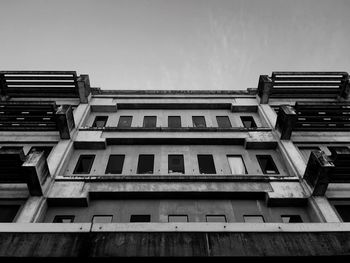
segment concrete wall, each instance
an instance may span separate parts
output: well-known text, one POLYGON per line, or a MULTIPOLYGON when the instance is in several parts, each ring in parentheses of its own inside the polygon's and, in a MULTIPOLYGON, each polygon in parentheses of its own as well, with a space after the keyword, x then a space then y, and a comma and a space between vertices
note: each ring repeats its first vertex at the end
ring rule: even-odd
POLYGON ((123 170, 123 175, 131 175, 137 173, 137 164, 139 154, 155 154, 154 169, 154 174, 159 175, 164 175, 168 174, 168 154, 184 154, 185 174, 192 175, 199 175, 199 170, 197 156, 199 154, 212 154, 214 159, 215 166, 217 174, 225 175, 226 174, 231 174, 231 172, 227 158, 227 155, 242 155, 248 174, 263 174, 256 158, 256 155, 271 155, 281 176, 289 176, 278 150, 247 150, 242 146, 233 145, 229 146, 202 145, 188 145, 190 146, 174 145, 112 145, 103 150, 75 150, 70 159, 70 161, 65 170, 65 175, 73 175, 74 170, 80 155, 85 154, 96 154, 96 156, 91 170, 90 175, 103 175, 105 172, 110 154, 125 154, 125 158, 123 170))
POLYGON ((263 215, 265 222, 282 222, 281 215, 300 215, 304 222, 318 222, 318 219, 309 214, 307 207, 267 207, 265 201, 261 200, 221 200, 213 199, 209 200, 191 199, 151 199, 147 200, 92 200, 87 207, 49 207, 43 222, 53 222, 55 215, 75 215, 75 222, 79 223, 86 222, 91 222, 93 215, 113 215, 113 222, 120 222, 125 223, 130 222, 130 216, 134 214, 147 214, 151 215, 151 222, 160 222, 164 223, 168 222, 168 215, 187 215, 189 222, 206 222, 206 215, 225 215, 227 222, 244 222, 243 215, 263 215))

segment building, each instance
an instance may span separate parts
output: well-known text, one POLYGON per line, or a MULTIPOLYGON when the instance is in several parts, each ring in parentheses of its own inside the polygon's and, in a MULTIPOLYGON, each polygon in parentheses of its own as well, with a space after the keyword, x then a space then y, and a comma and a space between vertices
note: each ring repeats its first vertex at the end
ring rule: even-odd
POLYGON ((89 77, 75 72, 23 71, 1 71, 0 75, 1 87, 0 120, 0 256, 41 257, 151 257, 214 257, 218 256, 239 257, 265 256, 269 257, 350 255, 350 198, 350 122, 349 75, 345 72, 273 72, 271 76, 260 76, 257 88, 237 91, 214 90, 210 91, 141 91, 113 91, 90 87, 89 77))

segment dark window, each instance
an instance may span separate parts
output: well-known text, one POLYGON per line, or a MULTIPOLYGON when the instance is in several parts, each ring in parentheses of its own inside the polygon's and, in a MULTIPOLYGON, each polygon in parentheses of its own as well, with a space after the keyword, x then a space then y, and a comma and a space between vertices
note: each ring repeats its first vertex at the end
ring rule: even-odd
POLYGON ((257 128, 257 126, 255 122, 253 117, 251 116, 242 116, 240 117, 243 124, 245 128, 257 128))
POLYGON ((100 128, 105 126, 108 118, 108 116, 96 116, 93 124, 92 127, 96 127, 100 128))
POLYGON ((301 223, 303 222, 300 216, 301 215, 281 215, 282 221, 284 223, 301 223))
POLYGON ((223 222, 223 223, 227 222, 226 220, 226 216, 224 215, 206 215, 206 222, 223 222))
POLYGON ((200 174, 216 174, 216 172, 213 157, 212 155, 198 155, 198 161, 200 174))
POLYGON ((257 155, 257 159, 262 170, 264 174, 277 174, 279 173, 275 164, 273 161, 272 157, 269 155, 257 155))
POLYGON ((179 116, 169 116, 168 119, 168 127, 171 128, 181 128, 181 117, 179 116))
POLYGON ((154 164, 154 155, 139 155, 138 165, 137 172, 139 174, 153 174, 154 164))
POLYGON ((204 116, 193 116, 192 119, 193 123, 193 127, 201 128, 206 127, 206 124, 204 116))
POLYGON ((113 218, 113 216, 111 215, 94 215, 92 219, 92 223, 111 223, 113 218))
POLYGON ((44 153, 45 158, 47 158, 49 155, 53 147, 51 146, 34 146, 30 149, 29 153, 31 153, 35 151, 39 152, 43 151, 44 153))
POLYGON ((118 124, 118 128, 124 128, 131 127, 132 120, 132 116, 120 116, 118 124))
POLYGON ((105 173, 108 174, 120 174, 122 173, 125 156, 126 155, 110 155, 105 173))
POLYGON ((75 216, 73 215, 59 215, 55 216, 55 217, 53 221, 53 223, 73 223, 74 221, 75 216))
POLYGON ((232 126, 230 120, 228 116, 217 116, 216 119, 217 119, 218 127, 221 128, 231 128, 232 126))
POLYGON ((168 172, 169 174, 174 173, 179 173, 183 174, 185 173, 184 168, 184 160, 183 155, 168 155, 168 172))
POLYGON ((242 156, 227 156, 229 164, 231 171, 232 174, 240 175, 241 174, 247 174, 247 172, 242 156))
POLYGON ((145 116, 144 118, 143 127, 146 128, 152 128, 156 127, 156 125, 157 117, 155 116, 145 116))
POLYGON ((130 220, 130 222, 151 222, 151 216, 149 215, 131 215, 130 220))
POLYGON ((243 218, 244 218, 244 222, 249 223, 263 223, 265 222, 263 216, 259 215, 244 215, 243 218))
POLYGON ((95 155, 82 155, 80 156, 74 171, 74 174, 89 174, 92 167, 93 162, 95 157, 95 155))
POLYGON ((335 207, 343 222, 350 222, 350 205, 334 205, 334 207, 335 207))
POLYGON ((186 215, 169 215, 168 218, 168 222, 188 222, 188 216, 186 215))
POLYGON ((0 205, 0 222, 13 222, 13 221, 15 218, 20 207, 20 205, 0 205))
POLYGON ((321 149, 318 147, 298 147, 300 152, 301 152, 302 155, 304 160, 307 162, 308 162, 310 155, 312 151, 318 151, 321 149))

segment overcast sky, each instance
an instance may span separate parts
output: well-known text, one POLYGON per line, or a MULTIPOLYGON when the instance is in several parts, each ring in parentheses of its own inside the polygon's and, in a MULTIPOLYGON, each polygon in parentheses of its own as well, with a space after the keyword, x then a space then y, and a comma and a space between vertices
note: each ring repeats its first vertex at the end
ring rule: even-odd
POLYGON ((350 0, 236 0, 66 0, 0 0, 0 70, 75 70, 79 74, 88 74, 92 85, 104 89, 243 89, 250 87, 256 87, 259 75, 264 74, 270 75, 272 71, 293 70, 309 70, 350 71, 350 0))

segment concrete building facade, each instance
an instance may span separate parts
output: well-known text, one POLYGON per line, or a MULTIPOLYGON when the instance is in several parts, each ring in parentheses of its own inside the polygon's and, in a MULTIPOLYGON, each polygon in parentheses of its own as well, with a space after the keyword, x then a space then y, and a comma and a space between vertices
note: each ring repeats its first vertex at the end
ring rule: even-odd
POLYGON ((273 72, 271 76, 261 75, 256 89, 229 91, 220 90, 204 91, 175 90, 167 91, 113 91, 90 87, 89 77, 75 72, 21 71, 1 71, 0 75, 1 85, 0 120, 0 256, 49 257, 222 257, 299 256, 350 255, 350 120, 349 77, 346 72, 273 72))

